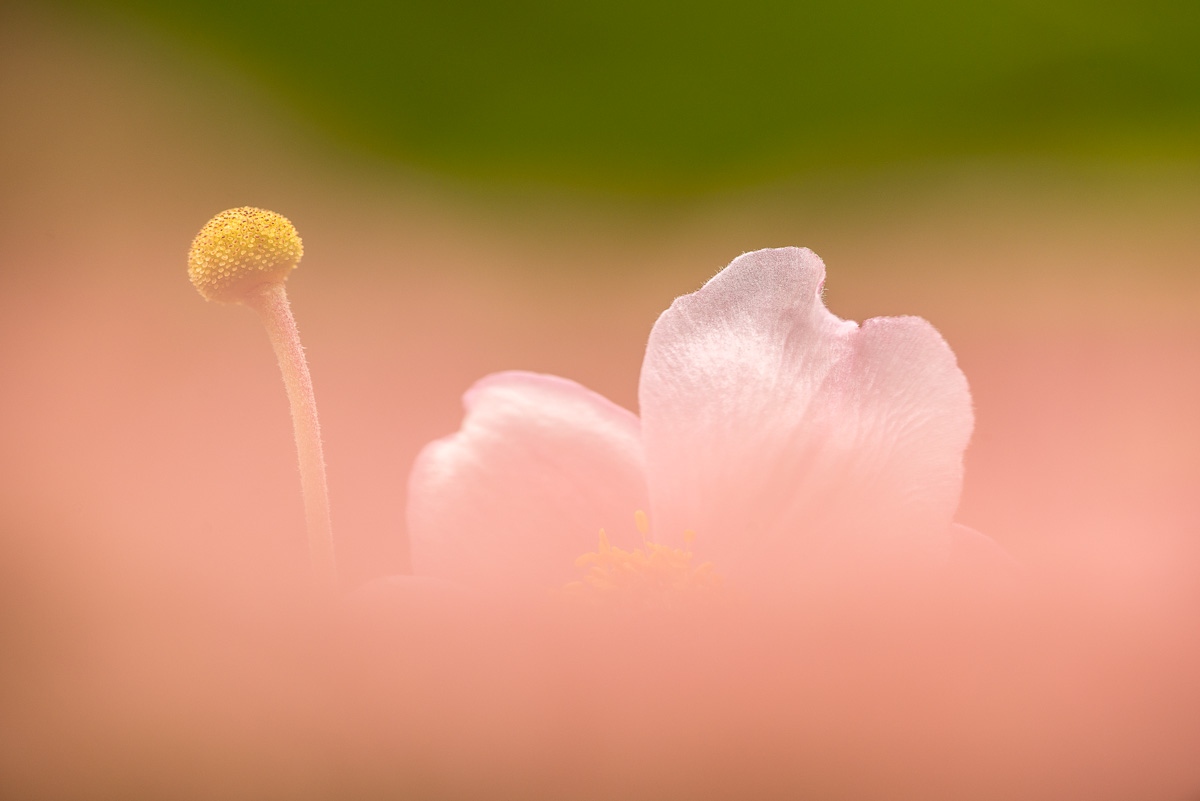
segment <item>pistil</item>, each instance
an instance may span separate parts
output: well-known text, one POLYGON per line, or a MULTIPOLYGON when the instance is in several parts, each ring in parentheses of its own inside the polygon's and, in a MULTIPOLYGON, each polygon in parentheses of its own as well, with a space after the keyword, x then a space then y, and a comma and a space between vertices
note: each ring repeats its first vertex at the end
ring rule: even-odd
POLYGON ((332 585, 337 579, 324 457, 317 410, 310 374, 284 284, 287 276, 301 258, 303 249, 299 235, 287 219, 273 212, 247 206, 222 212, 207 223, 194 240, 189 255, 189 276, 199 292, 207 299, 220 302, 245 304, 255 310, 263 323, 278 360, 290 405, 299 462, 311 561, 318 578, 332 585))

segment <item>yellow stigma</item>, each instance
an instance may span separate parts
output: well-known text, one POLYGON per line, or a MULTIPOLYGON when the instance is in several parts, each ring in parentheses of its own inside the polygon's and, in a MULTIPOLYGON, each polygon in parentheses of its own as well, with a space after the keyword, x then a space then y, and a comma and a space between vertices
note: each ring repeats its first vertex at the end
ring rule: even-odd
MULTIPOLYGON (((724 587, 722 578, 714 573, 714 566, 710 561, 693 567, 690 547, 695 537, 695 531, 685 531, 686 550, 648 542, 642 547, 631 552, 612 546, 605 532, 600 530, 598 551, 586 553, 576 559, 575 566, 586 571, 583 579, 567 584, 562 590, 568 599, 599 606, 614 604, 619 607, 641 611, 669 610, 693 607, 713 602, 722 596, 724 587)), ((639 511, 635 513, 635 522, 643 537, 648 531, 648 523, 644 513, 639 511)))
POLYGON ((281 283, 301 259, 303 252, 302 242, 294 226, 283 216, 271 211, 250 207, 241 207, 222 212, 210 220, 194 238, 189 254, 188 271, 192 283, 206 299, 229 303, 241 302, 253 291, 265 285, 281 283))

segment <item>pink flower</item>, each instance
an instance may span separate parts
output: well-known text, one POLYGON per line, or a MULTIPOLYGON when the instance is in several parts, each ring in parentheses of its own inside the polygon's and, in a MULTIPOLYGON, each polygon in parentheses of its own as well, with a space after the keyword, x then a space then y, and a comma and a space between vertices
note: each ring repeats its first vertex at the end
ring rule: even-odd
POLYGON ((659 317, 650 335, 639 383, 640 418, 569 379, 521 372, 498 373, 482 379, 465 394, 466 415, 460 431, 425 447, 411 475, 408 515, 414 571, 475 585, 555 587, 580 577, 579 556, 596 549, 601 528, 615 546, 631 552, 644 546, 634 512, 646 510, 651 540, 680 557, 690 548, 731 583, 745 589, 780 588, 852 573, 869 576, 901 566, 933 569, 991 542, 953 522, 962 483, 962 457, 974 424, 970 392, 952 351, 931 324, 917 317, 874 318, 861 325, 837 318, 822 303, 825 265, 808 249, 786 248, 745 253, 694 293, 679 298, 659 317))

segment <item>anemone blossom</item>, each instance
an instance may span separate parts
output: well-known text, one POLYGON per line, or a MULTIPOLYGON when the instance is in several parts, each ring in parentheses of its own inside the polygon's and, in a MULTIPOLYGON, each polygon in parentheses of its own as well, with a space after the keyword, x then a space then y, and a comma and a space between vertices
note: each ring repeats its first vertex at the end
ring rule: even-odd
POLYGON ((928 322, 916 317, 873 318, 861 325, 835 317, 823 304, 824 263, 808 249, 784 248, 744 253, 697 291, 677 299, 658 319, 650 335, 639 381, 640 417, 568 379, 522 372, 494 373, 475 384, 464 396, 465 418, 460 431, 426 446, 411 474, 408 517, 414 571, 473 585, 560 587, 587 569, 590 583, 603 584, 605 571, 642 575, 650 567, 675 581, 697 578, 691 551, 730 583, 746 588, 781 588, 852 572, 862 576, 904 565, 934 569, 992 546, 983 536, 952 523, 961 491, 963 454, 974 424, 968 384, 946 342, 928 322))

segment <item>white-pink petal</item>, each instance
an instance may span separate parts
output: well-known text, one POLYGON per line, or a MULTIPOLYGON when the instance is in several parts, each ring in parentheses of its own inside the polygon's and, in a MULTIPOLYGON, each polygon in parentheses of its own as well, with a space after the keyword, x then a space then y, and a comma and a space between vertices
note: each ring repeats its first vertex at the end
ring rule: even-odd
POLYGON ((697 292, 677 299, 659 319, 650 336, 640 387, 642 431, 658 539, 672 539, 685 528, 697 531, 697 551, 732 573, 788 573, 829 556, 872 561, 909 556, 945 558, 948 530, 960 493, 963 453, 974 424, 969 390, 950 348, 928 323, 917 318, 878 318, 861 327, 830 314, 820 298, 825 273, 822 261, 807 249, 787 248, 743 254, 697 292))
POLYGON ((466 415, 459 432, 428 445, 419 456, 410 478, 408 524, 414 572, 473 584, 522 583, 535 590, 576 577, 575 557, 595 549, 600 528, 605 528, 614 544, 632 545, 641 541, 632 523, 635 510, 648 508, 638 419, 633 414, 574 382, 551 376, 508 371, 483 378, 463 396, 466 415))

